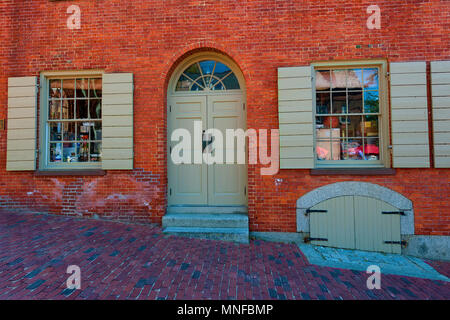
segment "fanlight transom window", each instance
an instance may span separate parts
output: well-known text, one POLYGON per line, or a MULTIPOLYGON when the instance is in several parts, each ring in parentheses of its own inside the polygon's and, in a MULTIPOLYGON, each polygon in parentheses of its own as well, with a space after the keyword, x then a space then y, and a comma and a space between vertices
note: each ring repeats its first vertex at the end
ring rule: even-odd
POLYGON ((178 80, 175 91, 219 91, 240 89, 239 83, 237 78, 233 71, 227 66, 221 62, 210 60, 202 60, 204 61, 195 62, 186 69, 184 71, 178 80))

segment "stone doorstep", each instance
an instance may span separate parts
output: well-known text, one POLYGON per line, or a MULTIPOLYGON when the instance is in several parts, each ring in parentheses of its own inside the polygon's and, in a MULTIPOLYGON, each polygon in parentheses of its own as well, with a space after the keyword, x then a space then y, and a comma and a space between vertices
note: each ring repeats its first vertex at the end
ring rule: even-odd
POLYGON ((162 219, 163 233, 193 238, 198 238, 215 240, 232 241, 240 243, 249 243, 249 233, 247 207, 168 207, 167 213, 162 219))
POLYGON ((215 228, 215 227, 222 228, 248 228, 248 216, 244 214, 211 213, 168 213, 163 217, 162 222, 163 227, 192 227, 215 228))
POLYGON ((170 235, 174 235, 183 237, 194 238, 198 238, 211 240, 230 241, 248 244, 249 242, 249 235, 248 228, 210 228, 188 227, 167 227, 163 229, 163 232, 170 235))

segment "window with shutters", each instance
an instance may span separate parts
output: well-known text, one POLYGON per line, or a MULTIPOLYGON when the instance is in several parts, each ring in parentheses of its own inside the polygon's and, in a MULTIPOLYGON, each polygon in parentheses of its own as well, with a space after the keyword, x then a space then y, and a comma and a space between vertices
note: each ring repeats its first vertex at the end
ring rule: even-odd
POLYGON ((78 74, 58 74, 41 77, 41 123, 40 168, 45 169, 53 169, 100 168, 102 159, 102 74, 78 74))
POLYGON ((313 83, 315 108, 314 123, 314 142, 316 167, 339 166, 349 167, 354 166, 384 166, 386 162, 386 127, 385 118, 386 112, 384 70, 383 65, 362 64, 354 63, 349 65, 323 65, 315 66, 313 77, 313 83))

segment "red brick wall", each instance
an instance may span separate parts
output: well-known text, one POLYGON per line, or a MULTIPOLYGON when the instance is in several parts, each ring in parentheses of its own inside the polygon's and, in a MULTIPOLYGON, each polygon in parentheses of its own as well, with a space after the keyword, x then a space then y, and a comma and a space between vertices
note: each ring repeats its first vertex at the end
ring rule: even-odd
MULTIPOLYGON (((390 61, 427 61, 450 60, 450 1, 379 0, 367 1, 295 0, 277 1, 261 0, 251 1, 229 0, 165 0, 157 1, 135 0, 62 1, 34 0, 8 0, 0 2, 0 119, 7 117, 7 77, 37 75, 42 71, 101 68, 108 72, 133 72, 135 79, 135 171, 109 172, 103 177, 43 177, 28 173, 6 172, 6 131, 0 131, 0 206, 23 207, 60 214, 96 215, 117 219, 160 222, 166 203, 166 134, 165 93, 171 72, 182 57, 193 50, 214 49, 229 55, 241 68, 246 79, 248 128, 277 128, 277 68, 283 66, 297 66, 320 60, 386 58, 390 61), (78 3, 82 12, 81 30, 67 30, 67 6, 78 3), (378 4, 382 11, 382 26, 380 30, 368 30, 366 7, 378 4)), ((395 176, 364 177, 354 176, 310 176, 308 170, 283 170, 275 177, 261 177, 256 166, 249 166, 249 200, 250 228, 254 231, 296 231, 295 200, 306 192, 329 183, 348 180, 367 181, 385 186, 401 193, 414 201, 416 233, 450 235, 449 218, 450 171, 445 169, 398 169, 395 176), (279 185, 275 185, 275 179, 282 179, 279 185)))

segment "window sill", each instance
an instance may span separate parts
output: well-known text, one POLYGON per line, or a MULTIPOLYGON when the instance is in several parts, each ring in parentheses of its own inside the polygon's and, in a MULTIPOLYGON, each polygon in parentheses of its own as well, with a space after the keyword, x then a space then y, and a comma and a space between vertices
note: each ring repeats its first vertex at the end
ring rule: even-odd
POLYGON ((101 169, 83 169, 79 170, 41 170, 35 171, 35 176, 102 176, 106 175, 106 171, 101 169))
POLYGON ((310 169, 310 175, 316 175, 314 176, 325 175, 358 175, 362 176, 375 175, 395 175, 396 171, 395 169, 387 168, 320 168, 316 169, 310 169))

